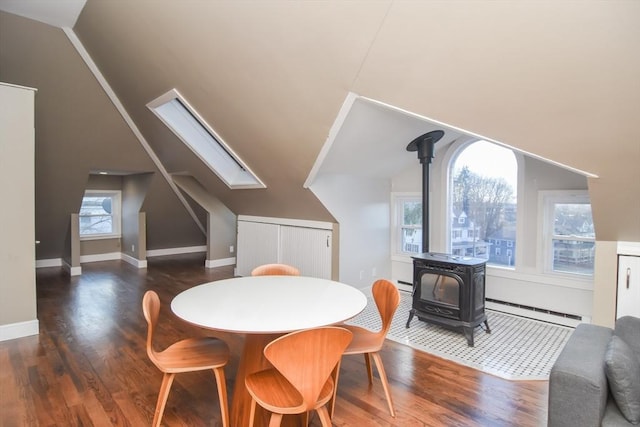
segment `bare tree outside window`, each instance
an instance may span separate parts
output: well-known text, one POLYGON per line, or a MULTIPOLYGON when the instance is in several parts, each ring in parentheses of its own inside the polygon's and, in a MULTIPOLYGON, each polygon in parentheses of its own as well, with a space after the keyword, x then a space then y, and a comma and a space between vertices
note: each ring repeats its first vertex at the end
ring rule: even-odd
POLYGON ((487 259, 489 264, 511 266, 515 264, 514 250, 506 251, 501 248, 515 248, 516 240, 516 174, 517 166, 514 155, 510 150, 485 141, 479 141, 465 147, 456 159, 452 167, 453 175, 451 190, 451 250, 453 254, 487 259))

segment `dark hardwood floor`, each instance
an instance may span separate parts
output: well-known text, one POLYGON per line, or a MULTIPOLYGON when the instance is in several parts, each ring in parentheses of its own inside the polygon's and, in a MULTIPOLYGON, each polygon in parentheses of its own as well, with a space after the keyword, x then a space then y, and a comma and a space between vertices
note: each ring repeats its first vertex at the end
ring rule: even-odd
MULTIPOLYGON (((141 312, 141 299, 147 289, 157 290, 163 305, 157 343, 160 347, 185 336, 214 335, 226 340, 232 349, 232 357, 226 369, 228 388, 231 394, 242 339, 234 335, 204 331, 185 324, 172 315, 169 305, 172 297, 195 284, 233 276, 233 267, 205 270, 203 258, 198 255, 149 260, 148 268, 139 270, 121 261, 84 264, 82 276, 70 278, 57 268, 39 269, 37 273, 37 297, 40 335, 0 342, 0 426, 150 426, 162 376, 147 357, 145 349, 146 325, 141 312)), ((368 386, 363 358, 358 356, 345 357, 342 365, 336 410, 333 422, 335 426, 546 426, 548 382, 542 381, 511 382, 387 341, 382 356, 388 375, 397 414, 395 419, 389 416, 381 384, 376 376, 373 387, 368 386)), ((169 397, 163 421, 167 426, 221 426, 213 374, 209 372, 178 374, 169 397)), ((320 426, 316 416, 312 425, 320 426)))

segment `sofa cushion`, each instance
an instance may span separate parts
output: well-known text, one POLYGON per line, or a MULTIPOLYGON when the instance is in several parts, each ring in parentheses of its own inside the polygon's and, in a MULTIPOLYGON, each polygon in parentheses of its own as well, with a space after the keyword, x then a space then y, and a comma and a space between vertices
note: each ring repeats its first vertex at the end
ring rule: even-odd
POLYGON ((634 352, 636 356, 640 359, 640 317, 625 316, 618 319, 615 324, 615 334, 624 340, 634 352))
POLYGON ((598 427, 633 427, 633 424, 628 421, 623 415, 616 404, 613 399, 609 399, 606 408, 605 413, 600 426, 598 427))
POLYGON ((609 343, 605 355, 605 371, 611 392, 617 405, 622 413, 629 422, 636 424, 640 423, 640 362, 629 345, 619 336, 613 335, 609 343))

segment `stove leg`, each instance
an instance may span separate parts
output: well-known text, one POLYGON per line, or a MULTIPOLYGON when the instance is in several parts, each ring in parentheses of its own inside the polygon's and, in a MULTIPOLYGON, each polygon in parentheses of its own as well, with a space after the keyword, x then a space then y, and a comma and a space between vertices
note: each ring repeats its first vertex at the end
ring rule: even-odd
POLYGON ((411 322, 415 314, 415 313, 414 309, 411 309, 410 312, 408 320, 406 324, 406 328, 409 328, 411 322))
POLYGON ((488 319, 484 321, 484 322, 486 329, 486 333, 491 333, 491 330, 488 323, 488 319))
POLYGON ((468 327, 463 327, 463 331, 468 343, 468 346, 473 347, 474 347, 474 328, 468 327))

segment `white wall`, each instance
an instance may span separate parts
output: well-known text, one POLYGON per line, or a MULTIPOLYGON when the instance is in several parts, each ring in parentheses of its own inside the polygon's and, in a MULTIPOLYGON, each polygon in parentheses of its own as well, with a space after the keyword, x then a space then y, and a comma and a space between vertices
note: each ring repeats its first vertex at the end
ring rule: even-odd
POLYGON ((349 284, 358 288, 367 288, 378 278, 391 278, 389 212, 390 212, 389 197, 391 186, 390 180, 370 177, 359 177, 340 175, 324 175, 318 177, 310 187, 313 193, 321 200, 340 225, 339 281, 349 284))

